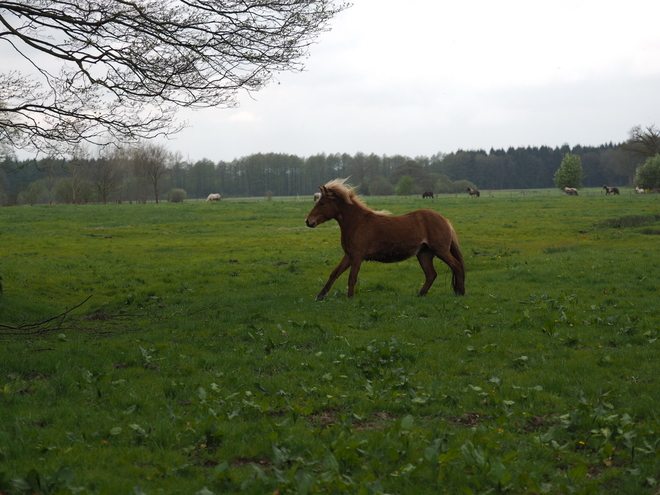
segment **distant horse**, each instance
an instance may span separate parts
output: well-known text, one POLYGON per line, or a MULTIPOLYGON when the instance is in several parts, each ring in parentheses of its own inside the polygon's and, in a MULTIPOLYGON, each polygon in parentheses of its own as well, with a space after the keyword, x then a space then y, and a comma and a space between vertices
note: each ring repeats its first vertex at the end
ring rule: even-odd
POLYGON ((434 198, 434 193, 431 191, 425 191, 427 192, 423 192, 422 196, 423 200, 425 198, 434 198))
POLYGON ((321 193, 317 192, 315 194, 314 192, 313 198, 314 202, 316 202, 320 199, 321 195, 321 193))
POLYGON ((341 244, 345 254, 340 262, 331 273, 329 279, 316 298, 318 301, 323 300, 338 277, 349 268, 348 297, 352 299, 362 261, 377 261, 386 263, 402 261, 416 255, 426 277, 425 282, 418 295, 425 296, 437 276, 432 262, 436 255, 452 269, 452 288, 457 295, 464 295, 465 264, 458 242, 456 234, 450 222, 436 212, 427 209, 417 210, 400 216, 390 216, 389 212, 375 211, 369 208, 360 200, 351 187, 344 185, 345 179, 336 179, 320 187, 321 197, 305 219, 307 226, 313 228, 331 219, 335 219, 339 224, 341 232, 341 244))
POLYGON ((636 193, 639 194, 645 194, 645 190, 642 188, 636 187, 635 190, 636 193))
POLYGON ((609 187, 606 185, 604 185, 603 188, 606 192, 606 195, 608 195, 611 193, 613 193, 615 195, 619 195, 620 193, 618 188, 614 187, 609 187))
POLYGON ((468 191, 470 197, 474 196, 479 197, 480 197, 480 193, 478 190, 468 187, 467 189, 467 193, 468 191))
POLYGON ((221 200, 221 195, 216 193, 212 193, 207 197, 206 202, 219 201, 221 200))
POLYGON ((578 196, 578 192, 576 188, 570 188, 565 186, 561 188, 567 195, 572 196, 578 196))

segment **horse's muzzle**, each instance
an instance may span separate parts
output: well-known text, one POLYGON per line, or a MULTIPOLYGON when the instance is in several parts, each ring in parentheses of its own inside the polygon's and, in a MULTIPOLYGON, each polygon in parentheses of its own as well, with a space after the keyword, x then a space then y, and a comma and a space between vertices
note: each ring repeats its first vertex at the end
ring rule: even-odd
POLYGON ((311 222, 307 219, 306 218, 305 222, 307 226, 311 228, 315 228, 316 226, 316 222, 311 222))

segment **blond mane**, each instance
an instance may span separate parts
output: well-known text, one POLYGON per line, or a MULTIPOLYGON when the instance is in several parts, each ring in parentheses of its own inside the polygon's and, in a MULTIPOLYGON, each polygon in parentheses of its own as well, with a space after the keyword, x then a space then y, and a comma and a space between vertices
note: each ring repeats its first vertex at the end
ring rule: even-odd
POLYGON ((388 211, 384 210, 377 211, 373 210, 366 205, 359 195, 355 192, 354 188, 346 183, 349 178, 339 179, 340 178, 329 181, 324 187, 339 196, 348 204, 352 204, 364 209, 368 210, 376 214, 386 216, 392 214, 388 211))

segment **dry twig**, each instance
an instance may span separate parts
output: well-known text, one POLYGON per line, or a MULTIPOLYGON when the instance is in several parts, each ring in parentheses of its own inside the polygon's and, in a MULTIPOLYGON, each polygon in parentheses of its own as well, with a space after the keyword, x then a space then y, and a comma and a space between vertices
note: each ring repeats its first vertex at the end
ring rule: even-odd
POLYGON ((55 316, 39 322, 23 324, 16 326, 0 324, 0 329, 13 330, 16 332, 0 332, 0 335, 24 335, 39 334, 55 330, 60 329, 67 315, 84 304, 91 298, 93 294, 91 294, 80 303, 55 316), (52 322, 57 322, 54 324, 48 325, 52 322))

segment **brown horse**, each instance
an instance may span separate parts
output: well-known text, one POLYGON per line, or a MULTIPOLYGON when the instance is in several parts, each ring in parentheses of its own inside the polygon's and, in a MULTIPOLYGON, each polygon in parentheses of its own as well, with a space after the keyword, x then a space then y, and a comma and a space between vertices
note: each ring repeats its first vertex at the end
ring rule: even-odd
POLYGON ((416 255, 426 277, 425 282, 418 295, 425 296, 437 276, 432 261, 436 255, 452 269, 452 289, 458 295, 464 295, 465 265, 455 232, 450 222, 436 212, 427 209, 417 210, 400 216, 390 216, 389 212, 375 211, 367 207, 357 196, 352 188, 344 184, 346 179, 336 179, 320 187, 321 198, 312 209, 305 220, 308 227, 313 228, 333 218, 339 223, 341 233, 341 243, 345 254, 341 261, 331 273, 329 279, 316 298, 319 301, 323 299, 339 276, 349 268, 348 297, 352 299, 360 267, 363 261, 377 261, 386 263, 402 261, 416 255))
POLYGON ((609 195, 611 193, 613 193, 615 195, 620 195, 620 192, 618 188, 614 187, 610 187, 606 185, 604 185, 603 188, 606 192, 606 195, 609 195))
POLYGON ((478 190, 468 187, 467 189, 467 193, 468 191, 470 197, 474 196, 479 197, 480 197, 480 193, 478 190))
POLYGON ((423 200, 425 198, 434 198, 434 193, 431 191, 426 191, 424 192, 423 192, 422 196, 423 200))

